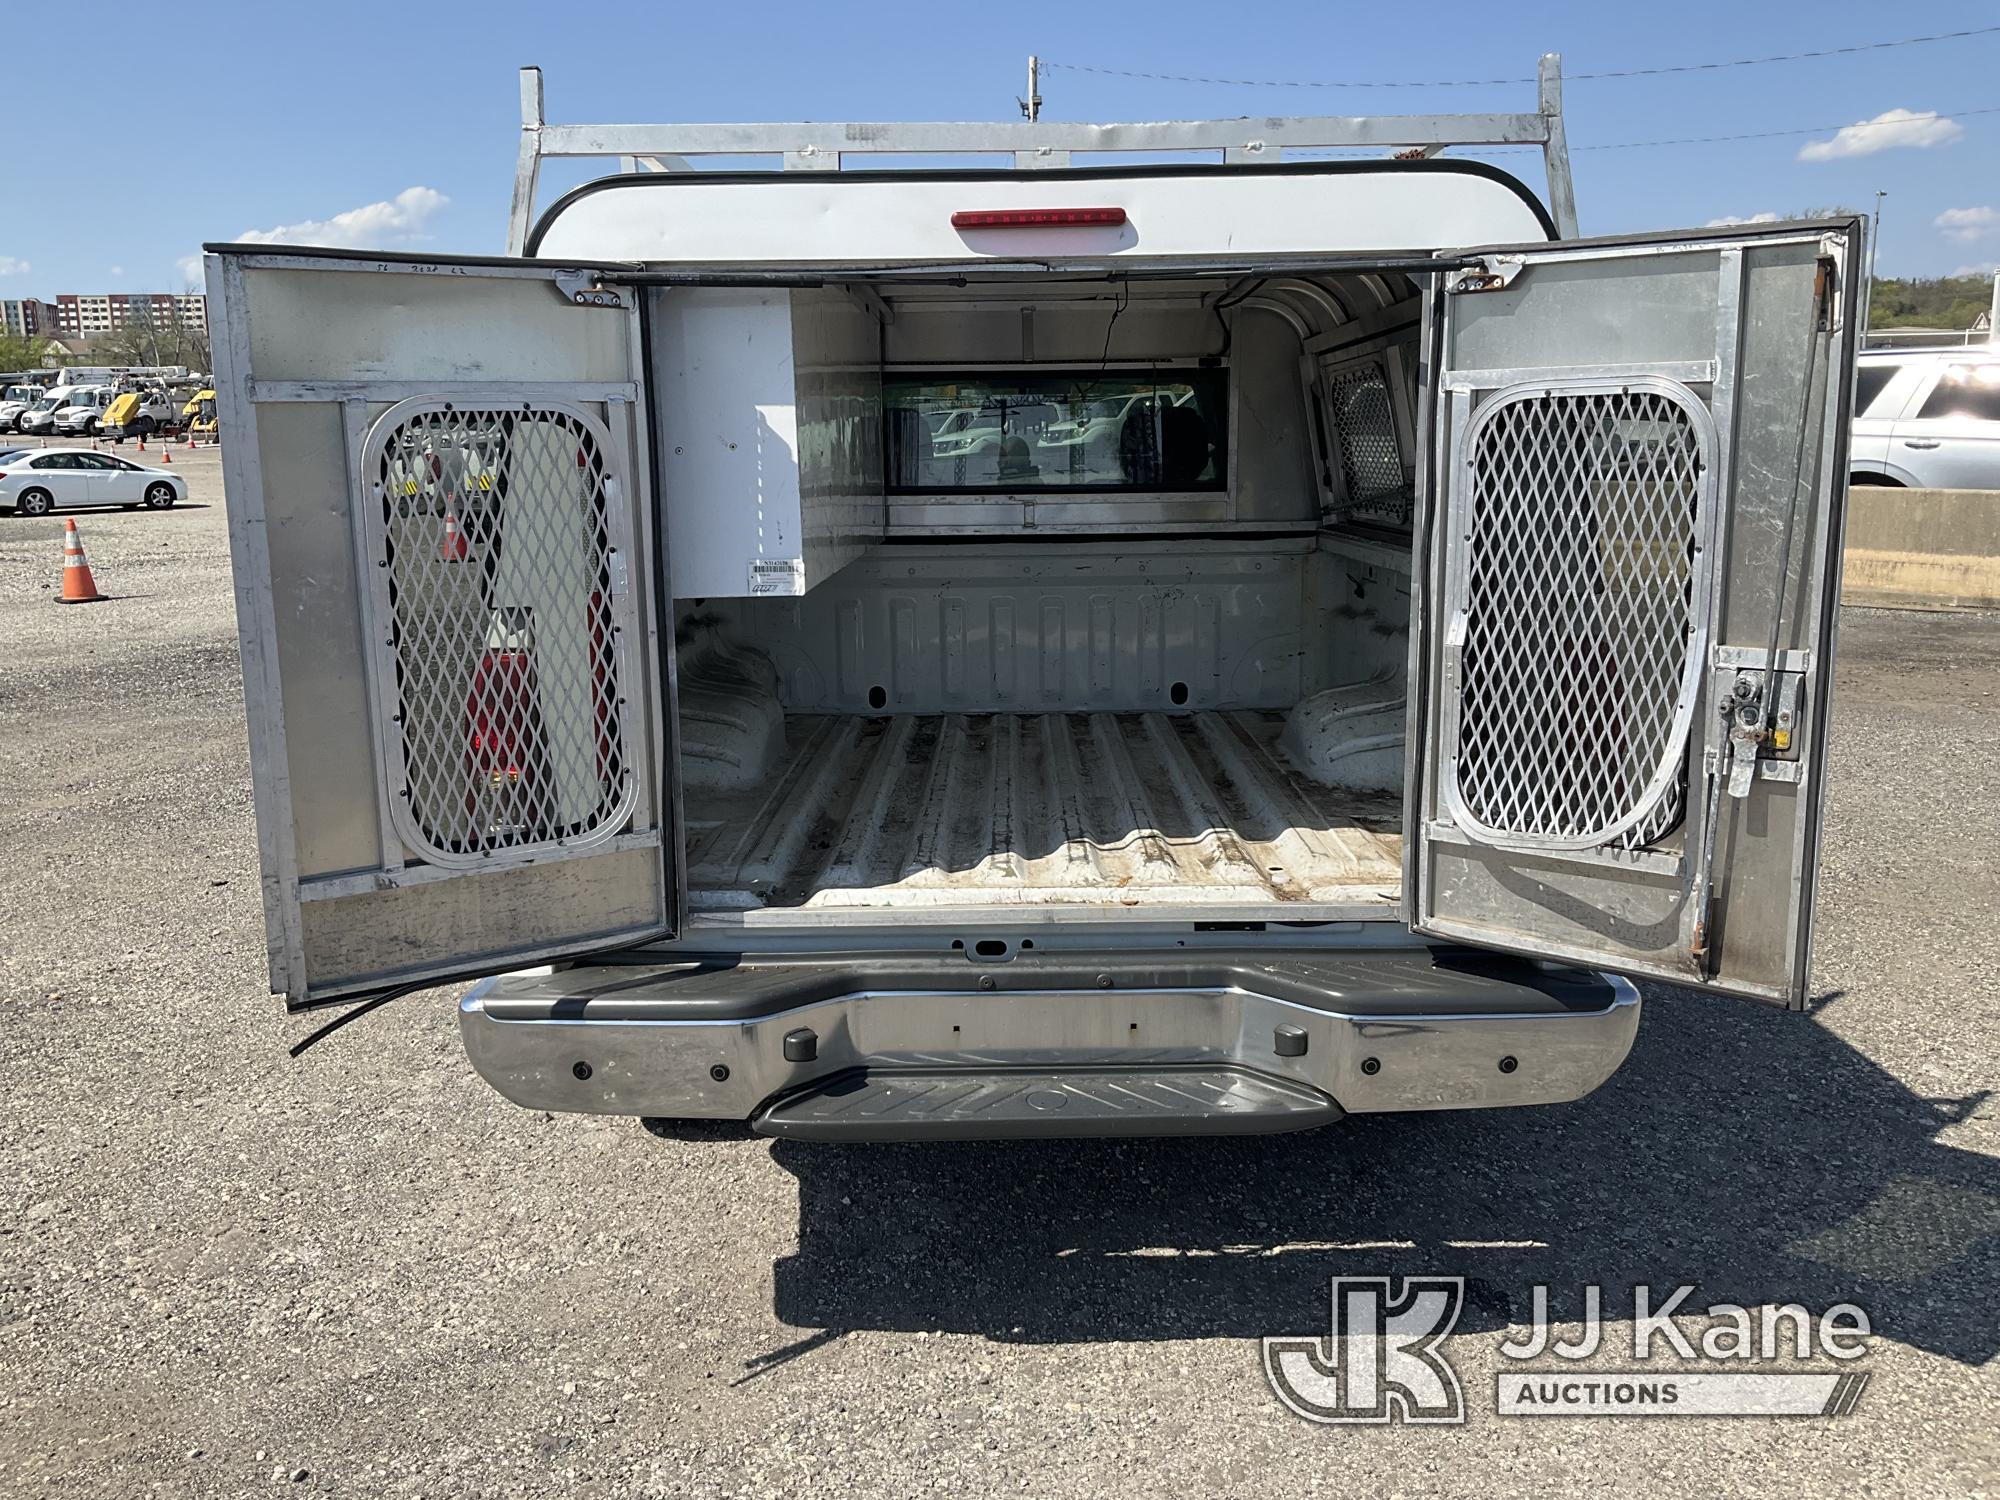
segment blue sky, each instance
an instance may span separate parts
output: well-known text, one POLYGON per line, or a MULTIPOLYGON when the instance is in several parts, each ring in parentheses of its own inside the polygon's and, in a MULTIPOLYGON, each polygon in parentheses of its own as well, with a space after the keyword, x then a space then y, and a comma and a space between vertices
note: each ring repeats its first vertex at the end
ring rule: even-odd
MULTIPOLYGON (((1219 77, 1398 80, 1529 75, 1540 52, 1560 50, 1570 73, 1798 52, 2000 23, 1991 1, 1894 7, 1827 0, 1813 8, 1685 0, 1669 7, 1609 4, 1362 6, 1271 0, 1250 9, 1167 0, 1091 6, 742 4, 629 6, 598 14, 493 0, 479 4, 208 0, 170 42, 116 30, 90 44, 88 66, 13 67, 7 85, 15 148, 0 156, 0 297, 181 287, 184 261, 203 241, 258 233, 282 240, 482 254, 501 250, 519 121, 514 68, 542 64, 552 121, 1011 118, 1029 51, 1053 62, 1219 77), (69 120, 92 148, 41 171, 25 123, 69 120)), ((1566 99, 1584 233, 1670 228, 1839 204, 1865 209, 1886 188, 1881 274, 1943 274, 2000 260, 2000 114, 1953 114, 2000 105, 2000 34, 1843 57, 1641 79, 1571 82, 1566 99), (1849 125, 1893 111, 1921 117, 1838 137, 1833 127, 1768 139, 1621 151, 1614 143, 1849 125)), ((1301 89, 1151 81, 1051 68, 1044 78, 1045 119, 1145 119, 1281 113, 1387 113, 1532 108, 1533 87, 1301 89)), ((583 173, 561 163, 544 178, 544 201, 583 173)), ((1535 157, 1496 158, 1540 185, 1535 157)))

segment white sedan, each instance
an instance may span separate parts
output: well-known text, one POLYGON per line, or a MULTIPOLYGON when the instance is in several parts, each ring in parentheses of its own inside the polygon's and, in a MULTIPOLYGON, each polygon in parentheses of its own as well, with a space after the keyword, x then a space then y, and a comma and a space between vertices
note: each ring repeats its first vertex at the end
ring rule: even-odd
POLYGON ((47 448, 21 451, 0 462, 0 507, 11 508, 16 515, 41 516, 59 508, 114 505, 164 510, 189 497, 186 481, 170 470, 145 467, 107 453, 75 448, 47 448))

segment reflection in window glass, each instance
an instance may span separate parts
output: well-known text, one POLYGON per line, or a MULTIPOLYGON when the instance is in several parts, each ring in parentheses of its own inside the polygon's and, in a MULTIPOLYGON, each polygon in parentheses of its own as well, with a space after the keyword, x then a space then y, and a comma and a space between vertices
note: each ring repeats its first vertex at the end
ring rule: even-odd
POLYGON ((1965 417, 1988 420, 2000 420, 2000 364, 1954 364, 1947 368, 1917 414, 1918 418, 1965 417))
POLYGON ((1227 377, 1220 369, 1159 372, 1000 372, 933 374, 884 382, 890 449, 890 489, 907 493, 1057 490, 1120 491, 1199 491, 1224 489, 1227 472, 1227 377))

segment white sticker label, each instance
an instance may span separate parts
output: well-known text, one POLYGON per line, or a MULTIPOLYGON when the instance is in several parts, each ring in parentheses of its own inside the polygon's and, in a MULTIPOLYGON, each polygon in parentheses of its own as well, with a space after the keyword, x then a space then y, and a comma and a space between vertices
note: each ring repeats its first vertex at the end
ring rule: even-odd
POLYGON ((748 574, 749 592, 752 596, 766 595, 799 596, 806 592, 804 562, 802 558, 787 559, 763 559, 750 561, 748 574))

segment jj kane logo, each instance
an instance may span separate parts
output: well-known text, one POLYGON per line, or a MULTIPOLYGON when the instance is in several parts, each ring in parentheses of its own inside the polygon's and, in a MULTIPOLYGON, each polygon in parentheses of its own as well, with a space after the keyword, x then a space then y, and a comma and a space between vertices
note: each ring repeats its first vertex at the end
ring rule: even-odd
MULTIPOLYGON (((1498 1346, 1503 1366, 1495 1381, 1495 1409, 1500 1415, 1633 1416, 1842 1416, 1853 1412, 1870 1377, 1846 1365, 1868 1353, 1869 1316, 1854 1304, 1840 1303, 1817 1317, 1798 1303, 1752 1309, 1729 1303, 1683 1309, 1695 1288, 1679 1285, 1663 1296, 1644 1283, 1632 1288, 1631 1368, 1578 1367, 1606 1349, 1602 1287, 1583 1287, 1580 1329, 1574 1338, 1554 1337, 1547 1285, 1532 1288, 1532 1320, 1525 1334, 1510 1333, 1498 1346), (1697 1329, 1681 1321, 1698 1317, 1706 1325, 1697 1329), (1780 1360, 1794 1368, 1768 1369, 1780 1360)), ((1301 1417, 1320 1423, 1462 1423, 1467 1415, 1462 1383, 1444 1348, 1465 1304, 1464 1277, 1412 1276, 1394 1283, 1387 1277, 1333 1277, 1331 1315, 1328 1337, 1267 1337, 1261 1342, 1264 1373, 1278 1399, 1301 1417)))
POLYGON ((1331 1333, 1325 1344, 1310 1338, 1264 1338, 1262 1355, 1266 1375, 1280 1400, 1299 1416, 1323 1423, 1458 1423, 1464 1420, 1464 1397, 1457 1374, 1439 1347, 1455 1326, 1464 1302, 1464 1277, 1405 1277, 1395 1293, 1387 1277, 1334 1277, 1331 1283, 1331 1333))

